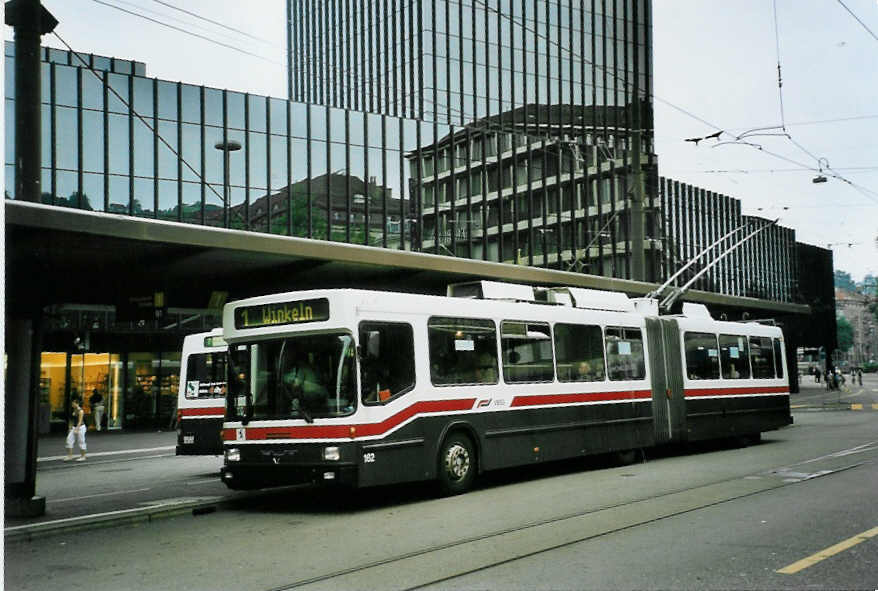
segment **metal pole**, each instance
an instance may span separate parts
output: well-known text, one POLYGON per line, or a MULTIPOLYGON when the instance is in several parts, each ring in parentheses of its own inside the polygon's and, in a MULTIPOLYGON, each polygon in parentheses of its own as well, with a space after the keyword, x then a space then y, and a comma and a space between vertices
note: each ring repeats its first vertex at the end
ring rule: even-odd
MULTIPOLYGON (((6 341, 9 346, 7 370, 7 389, 5 393, 6 423, 5 446, 6 473, 5 482, 5 515, 10 516, 36 516, 45 514, 45 498, 35 496, 40 366, 41 302, 32 302, 32 307, 8 315, 6 322, 6 341)), ((36 0, 12 0, 5 4, 5 24, 14 27, 15 55, 15 199, 38 203, 41 198, 41 79, 40 40, 42 35, 51 32, 59 22, 36 0)))

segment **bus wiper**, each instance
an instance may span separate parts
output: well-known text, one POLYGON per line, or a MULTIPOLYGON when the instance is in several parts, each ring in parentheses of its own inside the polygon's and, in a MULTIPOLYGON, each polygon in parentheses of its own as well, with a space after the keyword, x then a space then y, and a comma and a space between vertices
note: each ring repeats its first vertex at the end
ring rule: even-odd
POLYGON ((299 396, 292 399, 292 406, 294 410, 300 413, 307 423, 313 423, 313 418, 311 414, 305 408, 300 402, 299 396))

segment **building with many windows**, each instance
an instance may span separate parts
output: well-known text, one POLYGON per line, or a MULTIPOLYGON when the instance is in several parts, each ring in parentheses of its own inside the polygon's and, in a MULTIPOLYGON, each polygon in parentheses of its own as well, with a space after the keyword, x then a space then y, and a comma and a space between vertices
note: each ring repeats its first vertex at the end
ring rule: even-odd
MULTIPOLYGON (((139 219, 386 248, 660 284, 703 247, 737 225, 765 223, 741 215, 739 201, 657 177, 657 157, 652 153, 651 4, 649 0, 514 1, 500 0, 345 2, 338 0, 289 0, 290 100, 149 78, 143 62, 42 48, 42 203, 53 208, 69 208, 139 219)), ((97 388, 104 393, 113 428, 171 425, 183 335, 217 325, 217 310, 206 307, 212 289, 229 289, 224 285, 185 286, 164 284, 156 262, 142 274, 160 279, 133 285, 112 285, 96 295, 85 286, 64 291, 64 298, 45 307, 41 384, 48 421, 63 426, 70 396, 97 388), (136 318, 124 312, 132 295, 162 293, 170 303, 155 319, 136 318)), ((774 227, 701 278, 694 287, 712 293, 800 303, 796 239, 791 230, 774 227)), ((5 43, 6 200, 15 200, 15 44, 5 43)), ((277 280, 265 289, 289 289, 289 281, 277 280)), ((96 275, 101 274, 101 251, 95 249, 96 275)), ((243 276, 239 285, 260 285, 243 276)))

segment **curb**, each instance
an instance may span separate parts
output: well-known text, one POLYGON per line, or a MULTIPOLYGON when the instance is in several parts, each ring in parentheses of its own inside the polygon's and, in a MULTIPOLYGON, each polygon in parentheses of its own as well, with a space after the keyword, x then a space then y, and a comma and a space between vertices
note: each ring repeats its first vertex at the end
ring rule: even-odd
POLYGON ((148 507, 141 507, 116 511, 8 527, 4 529, 4 543, 30 541, 52 535, 141 523, 146 523, 165 518, 178 516, 189 512, 194 516, 210 513, 230 506, 240 501, 278 493, 295 487, 283 487, 256 491, 238 493, 228 497, 212 497, 148 507))
POLYGON ((147 522, 163 518, 177 516, 190 511, 194 513, 199 509, 216 508, 225 503, 230 503, 231 500, 218 499, 207 501, 193 501, 162 506, 143 507, 98 514, 82 516, 10 527, 4 529, 4 543, 27 541, 31 541, 38 538, 65 533, 147 522))
POLYGON ((793 412, 817 412, 840 411, 851 411, 851 403, 834 403, 812 404, 808 404, 799 406, 797 405, 791 405, 789 409, 793 412))

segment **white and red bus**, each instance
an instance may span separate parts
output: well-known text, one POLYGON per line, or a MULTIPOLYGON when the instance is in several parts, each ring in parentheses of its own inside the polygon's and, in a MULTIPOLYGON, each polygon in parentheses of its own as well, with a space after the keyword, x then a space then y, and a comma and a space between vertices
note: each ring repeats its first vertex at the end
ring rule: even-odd
POLYGON ((223 453, 221 434, 227 391, 227 358, 228 348, 222 336, 222 328, 217 328, 209 332, 185 336, 181 358, 181 370, 177 409, 178 429, 177 455, 217 455, 223 453))
POLYGON ((572 288, 543 288, 478 281, 449 287, 449 297, 362 290, 313 290, 256 297, 227 304, 224 310, 224 336, 229 345, 229 395, 223 433, 225 455, 222 478, 230 488, 240 489, 306 482, 368 486, 436 478, 448 494, 466 491, 481 471, 594 454, 629 451, 665 443, 727 437, 758 439, 762 432, 791 424, 782 331, 773 325, 714 321, 702 305, 684 304, 684 315, 660 317, 655 300, 630 299, 623 294, 572 288))

